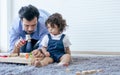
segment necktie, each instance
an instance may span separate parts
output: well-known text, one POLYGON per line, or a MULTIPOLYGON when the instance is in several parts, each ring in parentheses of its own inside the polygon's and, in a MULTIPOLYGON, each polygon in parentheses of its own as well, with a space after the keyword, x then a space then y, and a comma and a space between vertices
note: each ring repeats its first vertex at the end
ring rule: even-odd
POLYGON ((26 52, 31 52, 32 50, 31 38, 29 34, 27 34, 26 37, 26 42, 27 40, 26 45, 26 52))
POLYGON ((28 40, 26 44, 26 52, 31 52, 32 50, 31 40, 28 40))

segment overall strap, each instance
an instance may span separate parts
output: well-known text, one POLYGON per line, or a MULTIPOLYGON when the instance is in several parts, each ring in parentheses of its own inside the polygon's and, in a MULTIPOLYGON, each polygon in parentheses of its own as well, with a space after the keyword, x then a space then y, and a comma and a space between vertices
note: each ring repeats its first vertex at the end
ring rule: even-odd
POLYGON ((48 38, 51 39, 51 35, 49 34, 48 33, 48 38))
POLYGON ((64 35, 63 33, 60 40, 63 40, 64 36, 65 38, 65 33, 64 35))

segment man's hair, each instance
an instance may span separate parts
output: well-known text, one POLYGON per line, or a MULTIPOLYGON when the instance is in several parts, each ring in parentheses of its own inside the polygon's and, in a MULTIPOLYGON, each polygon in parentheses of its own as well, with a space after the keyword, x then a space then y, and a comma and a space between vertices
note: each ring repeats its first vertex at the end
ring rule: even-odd
POLYGON ((28 20, 28 21, 32 21, 30 20, 34 19, 34 17, 37 17, 38 20, 40 14, 39 13, 38 9, 34 6, 30 5, 27 6, 21 7, 21 9, 19 11, 19 16, 21 20, 24 18, 28 20))

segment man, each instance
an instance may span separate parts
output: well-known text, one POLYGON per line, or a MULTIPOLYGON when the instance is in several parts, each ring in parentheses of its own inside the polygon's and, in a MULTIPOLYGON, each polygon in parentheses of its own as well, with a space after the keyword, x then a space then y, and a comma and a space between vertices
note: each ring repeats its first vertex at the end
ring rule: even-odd
POLYGON ((48 33, 48 32, 45 26, 45 22, 47 18, 48 18, 50 14, 43 10, 39 10, 35 7, 31 5, 29 5, 27 6, 21 7, 20 11, 19 9, 19 18, 16 19, 11 28, 10 33, 10 41, 9 52, 15 53, 24 52, 24 53, 28 52, 32 52, 36 57, 40 56, 41 52, 40 54, 40 43, 44 35, 48 33), (31 44, 31 49, 29 50, 27 50, 27 44, 28 42, 24 39, 26 39, 26 35, 29 35, 30 36, 31 44))

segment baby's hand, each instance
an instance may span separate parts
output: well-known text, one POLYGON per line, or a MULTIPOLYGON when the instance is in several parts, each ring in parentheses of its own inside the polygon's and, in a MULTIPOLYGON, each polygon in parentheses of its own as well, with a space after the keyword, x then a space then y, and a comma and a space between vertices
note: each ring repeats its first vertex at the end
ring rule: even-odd
POLYGON ((39 49, 36 49, 32 51, 32 55, 36 58, 43 58, 44 56, 39 49))
POLYGON ((45 52, 45 56, 48 57, 50 56, 50 53, 49 52, 45 52))

